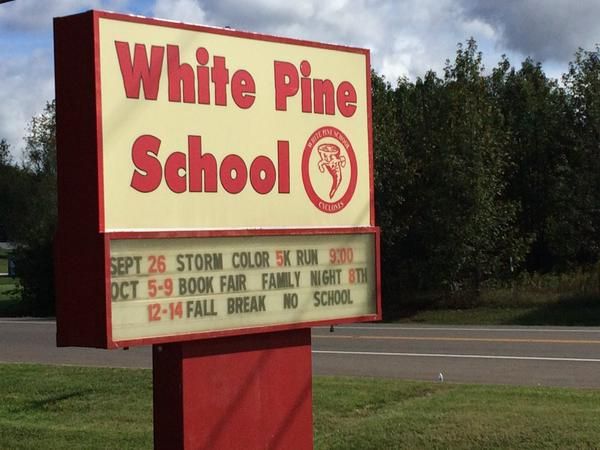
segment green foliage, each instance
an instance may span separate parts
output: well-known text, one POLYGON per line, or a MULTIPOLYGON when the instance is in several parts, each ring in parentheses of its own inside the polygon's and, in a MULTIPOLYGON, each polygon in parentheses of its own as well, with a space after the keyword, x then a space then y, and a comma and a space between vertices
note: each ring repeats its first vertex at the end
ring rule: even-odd
POLYGON ((51 179, 56 178, 56 138, 55 134, 56 128, 55 101, 53 100, 46 104, 44 111, 39 115, 32 118, 29 128, 29 133, 26 138, 25 161, 25 167, 34 174, 45 176, 51 179))
POLYGON ((418 292, 436 293, 443 298, 462 291, 475 293, 476 303, 480 286, 513 279, 523 272, 562 272, 597 263, 600 257, 600 70, 599 48, 592 52, 579 51, 561 85, 544 74, 541 64, 527 58, 517 71, 504 56, 491 73, 486 73, 475 41, 471 39, 458 47, 455 59, 446 63, 442 79, 432 71, 413 82, 401 78, 394 87, 378 76, 373 76, 373 116, 377 210, 383 238, 384 311, 389 315, 399 308, 397 292, 403 291, 418 299, 418 292))
MULTIPOLYGON (((19 292, 16 288, 16 281, 14 278, 6 276, 0 276, 0 317, 13 316, 17 316, 22 315, 22 302, 20 302, 18 296, 19 292)), ((0 273, 8 273, 8 258, 10 253, 6 250, 0 248, 0 273)))
POLYGON ((17 275, 20 280, 22 299, 29 314, 44 316, 54 314, 53 242, 57 218, 56 205, 56 157, 55 134, 55 111, 54 102, 49 102, 42 114, 32 119, 26 141, 24 164, 19 170, 18 181, 12 194, 10 238, 17 246, 13 253, 15 257, 17 275))
POLYGON ((15 214, 22 205, 25 200, 20 191, 23 187, 22 179, 23 175, 21 170, 13 164, 12 157, 8 143, 4 140, 0 140, 0 241, 12 240, 18 231, 15 214))
POLYGON ((523 62, 520 70, 509 69, 505 59, 494 72, 494 87, 509 135, 508 149, 512 162, 507 177, 508 186, 507 196, 521 205, 518 221, 520 233, 530 240, 531 246, 527 256, 527 269, 549 271, 556 267, 567 268, 571 252, 565 250, 576 240, 576 225, 573 214, 565 214, 574 204, 574 195, 570 181, 576 177, 572 165, 573 135, 566 94, 556 81, 548 79, 539 65, 528 59, 523 62))
POLYGON ((372 72, 373 106, 373 134, 374 146, 378 151, 374 151, 375 187, 375 197, 377 221, 384 231, 382 235, 382 266, 384 270, 384 287, 386 294, 383 298, 391 298, 398 285, 400 279, 397 275, 401 260, 401 243, 405 238, 409 228, 411 210, 403 206, 410 200, 409 190, 415 179, 415 164, 408 159, 404 129, 397 124, 402 106, 398 104, 395 91, 387 81, 376 74, 372 72))
POLYGON ((3 167, 11 165, 12 161, 12 156, 10 152, 10 147, 6 140, 1 138, 0 143, 0 167, 3 167))
POLYGON ((378 80, 374 85, 374 117, 377 117, 377 105, 385 104, 388 108, 386 126, 374 126, 374 135, 386 127, 387 141, 375 139, 376 161, 390 161, 385 179, 381 179, 384 170, 376 171, 378 195, 387 199, 376 206, 388 206, 380 215, 384 236, 391 232, 394 239, 387 238, 384 243, 393 242, 394 267, 384 266, 384 280, 395 277, 398 285, 415 289, 439 289, 454 290, 469 286, 476 286, 489 277, 502 277, 510 272, 510 258, 516 266, 524 257, 527 241, 514 229, 519 204, 505 196, 506 174, 510 161, 506 146, 508 138, 501 113, 489 88, 475 42, 471 39, 465 47, 459 46, 455 61, 447 63, 443 80, 432 72, 413 83, 401 79, 396 89, 382 89, 378 80), (399 195, 393 195, 400 184, 399 195))
POLYGON ((54 278, 53 267, 53 241, 51 236, 44 236, 20 245, 14 250, 16 270, 20 285, 23 307, 28 315, 43 317, 53 315, 55 310, 54 278))
POLYGON ((392 86, 383 78, 372 72, 373 106, 373 133, 374 145, 379 151, 374 154, 375 166, 375 182, 377 221, 387 231, 383 237, 384 249, 392 249, 398 240, 406 236, 408 217, 401 217, 402 211, 401 207, 406 201, 406 191, 414 180, 414 164, 408 160, 402 127, 396 125, 399 109, 392 86))
POLYGON ((593 51, 585 51, 581 49, 576 53, 574 62, 570 63, 569 72, 562 78, 567 90, 570 109, 573 119, 574 146, 570 165, 575 176, 570 179, 569 187, 573 193, 573 200, 566 212, 571 218, 571 228, 560 228, 560 224, 552 224, 559 233, 564 232, 569 238, 567 247, 557 247, 573 259, 575 263, 596 263, 600 257, 600 89, 600 46, 597 45, 593 51))

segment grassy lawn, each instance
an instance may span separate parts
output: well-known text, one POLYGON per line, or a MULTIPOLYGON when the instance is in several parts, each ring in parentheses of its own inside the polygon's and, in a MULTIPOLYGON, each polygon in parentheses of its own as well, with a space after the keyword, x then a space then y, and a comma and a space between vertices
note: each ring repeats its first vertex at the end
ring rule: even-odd
MULTIPOLYGON (((0 317, 10 317, 24 315, 24 310, 17 291, 16 290, 16 280, 13 278, 5 276, 0 276, 0 317)), ((0 273, 8 273, 8 251, 4 249, 0 249, 0 273)))
POLYGON ((4 249, 0 248, 0 273, 7 273, 8 271, 8 251, 4 249))
POLYGON ((12 449, 119 448, 152 448, 151 372, 147 370, 88 369, 72 367, 59 367, 36 365, 5 365, 0 365, 0 448, 12 449))
POLYGON ((545 325, 568 326, 600 326, 600 264, 593 267, 581 268, 572 272, 560 274, 520 274, 516 279, 498 284, 482 285, 480 291, 463 289, 452 292, 433 292, 399 293, 396 303, 388 303, 388 310, 383 312, 387 320, 404 322, 438 324, 491 325, 545 325))
MULTIPOLYGON (((314 413, 315 449, 393 449, 474 448, 489 449, 522 448, 541 449, 554 448, 569 449, 596 448, 600 438, 600 391, 550 388, 532 388, 443 384, 360 378, 316 377, 314 381, 314 413)), ((151 370, 107 369, 0 364, 0 448, 19 449, 106 448, 143 449, 152 448, 151 370)))
POLYGON ((600 272, 595 270, 587 273, 556 276, 547 275, 518 282, 511 288, 484 288, 478 293, 466 291, 447 295, 422 293, 398 299, 399 312, 387 316, 392 321, 435 324, 489 325, 545 325, 568 326, 600 326, 600 272))
MULTIPOLYGON (((8 259, 5 257, 0 253, 0 273, 7 273, 8 271, 8 259)), ((0 252, 2 251, 1 249, 0 252)))
POLYGON ((588 296, 589 297, 572 298, 529 306, 481 306, 470 308, 444 308, 423 310, 408 314, 395 322, 405 323, 441 324, 456 325, 531 325, 564 326, 600 326, 600 297, 588 296))
POLYGON ((0 317, 9 317, 20 316, 24 314, 24 309, 18 293, 16 290, 16 283, 15 279, 7 277, 0 277, 0 317))

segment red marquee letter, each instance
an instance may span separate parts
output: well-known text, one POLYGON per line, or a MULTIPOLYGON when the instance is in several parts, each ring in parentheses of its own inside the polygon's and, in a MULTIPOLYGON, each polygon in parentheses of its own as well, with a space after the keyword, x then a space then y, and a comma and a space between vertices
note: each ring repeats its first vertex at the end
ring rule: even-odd
POLYGON ((161 140, 151 135, 142 135, 136 139, 132 147, 132 160, 136 168, 133 174, 130 186, 139 192, 146 193, 154 191, 160 184, 162 180, 162 167, 160 162, 157 157, 160 148, 161 140))
POLYGON ((144 90, 144 98, 147 100, 156 100, 158 93, 164 53, 164 48, 159 46, 151 46, 151 52, 150 63, 148 63, 146 48, 144 44, 135 44, 133 62, 132 61, 128 42, 123 42, 115 41, 115 45, 124 86, 126 97, 139 99, 140 95, 140 85, 142 85, 144 90))

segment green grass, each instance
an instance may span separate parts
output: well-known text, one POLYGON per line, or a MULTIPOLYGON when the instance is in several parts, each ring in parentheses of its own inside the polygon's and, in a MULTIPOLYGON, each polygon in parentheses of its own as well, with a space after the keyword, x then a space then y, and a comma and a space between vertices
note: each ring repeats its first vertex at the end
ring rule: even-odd
POLYGON ((470 309, 439 309, 419 311, 401 318, 394 322, 407 323, 433 324, 438 325, 444 324, 451 325, 494 325, 509 324, 513 325, 517 324, 521 317, 535 314, 536 308, 501 308, 475 307, 470 309))
POLYGON ((397 322, 408 323, 461 325, 516 325, 577 326, 600 326, 600 297, 594 296, 576 296, 572 297, 563 297, 558 300, 550 300, 546 303, 539 303, 528 306, 511 305, 503 306, 499 305, 493 306, 477 306, 469 308, 438 308, 412 312, 397 320, 397 322))
MULTIPOLYGON (((513 448, 534 449, 571 449, 597 448, 600 438, 600 391, 551 388, 536 388, 442 384, 361 378, 315 377, 313 389, 315 449, 460 449, 464 448, 497 449, 513 448)), ((43 449, 79 448, 92 449, 146 449, 152 447, 151 370, 109 369, 0 364, 0 449, 43 449)))
POLYGON ((8 251, 0 248, 0 273, 7 273, 8 271, 8 251))
POLYGON ((483 286, 479 292, 466 290, 449 293, 420 292, 412 295, 406 294, 388 311, 387 320, 393 321, 438 324, 489 325, 545 325, 568 326, 600 326, 600 265, 585 270, 581 269, 568 274, 523 274, 517 279, 504 285, 483 286))
MULTIPOLYGON (((25 309, 20 299, 19 293, 17 289, 17 280, 13 278, 5 276, 0 276, 0 317, 12 317, 25 315, 25 309)), ((8 273, 8 251, 4 249, 0 249, 0 273, 8 273)))
POLYGON ((22 301, 21 301, 19 293, 17 289, 17 282, 15 279, 8 277, 0 277, 0 317, 13 317, 25 315, 25 309, 22 301))
POLYGON ((600 440, 600 425, 597 420, 600 413, 600 391, 589 391, 561 389, 439 384, 385 380, 341 378, 318 378, 315 384, 315 432, 317 448, 330 449, 432 449, 460 448, 501 449, 596 448, 600 440))
POLYGON ((0 365, 0 448, 19 450, 37 448, 54 449, 77 448, 152 448, 151 372, 147 370, 95 369, 71 367, 59 367, 36 365, 6 365, 0 365))

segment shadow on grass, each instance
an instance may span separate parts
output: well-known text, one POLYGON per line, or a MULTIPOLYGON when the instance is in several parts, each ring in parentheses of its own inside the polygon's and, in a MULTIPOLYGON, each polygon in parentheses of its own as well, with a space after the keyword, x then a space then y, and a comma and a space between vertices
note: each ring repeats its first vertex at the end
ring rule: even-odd
POLYGON ((94 391, 90 389, 79 390, 68 392, 52 394, 48 394, 41 398, 24 402, 17 402, 14 404, 9 406, 8 411, 13 414, 26 414, 39 412, 59 410, 63 407, 64 403, 77 399, 81 401, 85 401, 86 396, 94 391))
POLYGON ((516 317, 509 323, 503 324, 524 325, 545 325, 568 326, 600 326, 600 295, 575 295, 571 296, 561 297, 558 301, 537 306, 525 313, 516 317))
POLYGON ((77 398, 81 399, 93 391, 90 389, 85 390, 79 390, 71 392, 53 395, 51 395, 39 400, 35 400, 28 403, 28 409, 35 411, 43 411, 57 409, 61 403, 77 398))

